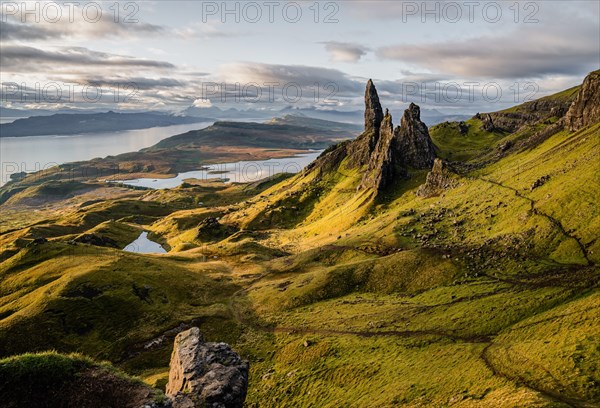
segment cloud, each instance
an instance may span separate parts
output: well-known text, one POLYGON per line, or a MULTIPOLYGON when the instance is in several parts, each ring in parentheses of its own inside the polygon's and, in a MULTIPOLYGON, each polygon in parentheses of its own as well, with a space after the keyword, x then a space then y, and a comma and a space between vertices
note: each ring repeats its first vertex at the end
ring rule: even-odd
POLYGON ((342 42, 330 41, 328 42, 324 42, 325 48, 329 54, 332 61, 339 62, 358 62, 370 49, 358 44, 348 43, 342 42))
POLYGON ((552 74, 563 74, 574 75, 592 69, 599 62, 598 33, 591 29, 581 41, 574 42, 563 37, 558 32, 541 34, 536 32, 525 33, 520 30, 511 35, 499 37, 484 36, 467 40, 424 44, 402 44, 380 48, 377 53, 381 58, 401 61, 434 71, 469 77, 498 78, 526 78, 539 77, 552 74))
POLYGON ((84 85, 89 85, 97 87, 111 87, 116 88, 133 87, 138 90, 168 89, 180 87, 185 85, 182 81, 171 78, 156 78, 134 77, 90 78, 85 77, 74 80, 78 83, 84 85))
MULTIPOLYGON (((60 18, 55 19, 55 14, 41 18, 36 23, 31 16, 23 16, 24 7, 16 7, 16 13, 7 12, 8 2, 2 4, 2 41, 21 41, 25 40, 38 41, 72 38, 92 39, 112 37, 126 38, 143 37, 160 34, 166 31, 165 27, 140 21, 130 22, 125 18, 121 18, 116 21, 113 14, 105 10, 98 21, 88 21, 84 18, 85 12, 78 6, 73 6, 73 10, 64 4, 52 2, 53 7, 59 7, 61 11, 60 18)), ((36 2, 42 4, 46 4, 49 2, 36 2)), ((44 8, 38 4, 39 8, 44 8)))
POLYGON ((506 34, 500 35, 484 35, 462 40, 414 44, 400 44, 383 47, 377 50, 379 58, 400 61, 434 72, 442 72, 449 75, 476 78, 538 78, 550 75, 582 75, 600 65, 600 27, 596 24, 582 21, 577 25, 556 25, 547 29, 537 26, 523 26, 506 34))
POLYGON ((250 83, 254 82, 259 84, 272 83, 276 83, 280 86, 288 84, 296 84, 303 88, 314 88, 316 83, 323 87, 329 84, 336 85, 340 93, 351 94, 362 91, 362 86, 342 71, 335 69, 301 65, 289 65, 258 63, 243 62, 224 65, 219 71, 223 79, 232 84, 236 82, 245 83, 250 83))
POLYGON ((38 25, 26 24, 9 21, 3 21, 1 35, 3 41, 10 40, 38 40, 56 37, 52 31, 38 25))
POLYGON ((500 2, 493 0, 486 0, 474 2, 437 0, 403 1, 377 0, 353 0, 355 1, 342 2, 344 13, 350 17, 365 21, 395 20, 402 23, 431 24, 446 23, 451 27, 457 22, 472 24, 472 22, 485 24, 489 24, 488 14, 500 9, 501 15, 499 22, 513 24, 515 17, 515 2, 522 12, 518 17, 522 23, 524 15, 529 15, 551 25, 576 23, 579 18, 593 18, 597 25, 598 2, 586 0, 575 0, 548 2, 533 2, 526 0, 516 0, 512 2, 500 2), (534 3, 536 9, 531 8, 527 3, 534 3))
POLYGON ((102 52, 94 51, 84 47, 63 47, 48 51, 29 46, 13 45, 1 45, 0 50, 0 62, 4 72, 14 72, 18 73, 29 72, 45 72, 55 70, 62 72, 68 72, 78 67, 85 66, 123 68, 123 67, 136 68, 157 68, 161 69, 174 68, 174 65, 168 62, 144 59, 102 52))
POLYGON ((209 108, 213 106, 210 100, 206 99, 195 99, 192 105, 195 107, 202 108, 209 108))
POLYGON ((199 38, 204 39, 231 38, 251 35, 251 33, 243 33, 231 30, 231 27, 227 27, 223 24, 219 24, 210 21, 205 23, 197 23, 184 27, 176 29, 172 31, 175 36, 185 39, 195 39, 199 38))

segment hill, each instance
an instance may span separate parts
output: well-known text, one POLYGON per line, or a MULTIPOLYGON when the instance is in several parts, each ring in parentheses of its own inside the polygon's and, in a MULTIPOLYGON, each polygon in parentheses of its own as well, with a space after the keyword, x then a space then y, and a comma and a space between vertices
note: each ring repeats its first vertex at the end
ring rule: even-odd
POLYGON ((55 114, 48 116, 34 116, 16 120, 11 123, 0 124, 0 137, 13 137, 55 135, 69 135, 87 133, 109 132, 157 127, 212 121, 206 118, 176 116, 158 113, 121 113, 111 111, 104 113, 81 113, 55 114))
POLYGON ((279 148, 284 147, 302 149, 321 149, 327 147, 333 142, 350 138, 361 128, 354 125, 288 115, 281 118, 274 119, 266 123, 240 122, 217 122, 208 128, 190 132, 165 139, 154 146, 145 150, 150 151, 155 151, 167 148, 176 148, 181 149, 202 146, 221 146, 279 148))
MULTIPOLYGON (((284 175, 249 185, 191 184, 164 191, 137 191, 130 195, 89 202, 76 197, 58 199, 49 214, 32 221, 31 208, 14 209, 12 228, 0 235, 2 248, 0 272, 0 348, 3 356, 52 348, 64 352, 78 351, 110 361, 153 386, 164 386, 172 337, 194 324, 211 340, 226 341, 251 362, 248 406, 323 406, 592 407, 600 404, 599 319, 600 210, 597 205, 600 120, 599 72, 593 72, 579 88, 502 112, 490 113, 494 127, 488 126, 486 113, 466 121, 426 127, 417 105, 408 106, 397 126, 381 105, 373 82, 366 84, 364 130, 357 138, 328 147, 315 162, 296 175, 284 175), (143 230, 171 251, 164 255, 141 255, 120 250, 143 230), (78 241, 83 233, 111 239, 115 246, 97 245, 109 240, 78 241)), ((202 132, 169 141, 180 146, 196 146, 202 132)), ((252 133, 255 127, 223 125, 232 139, 238 129, 252 133)))
POLYGON ((0 391, 4 408, 20 408, 26 406, 31 408, 76 406, 82 408, 91 408, 115 406, 133 408, 154 404, 158 407, 158 403, 164 398, 164 394, 150 388, 139 380, 131 377, 107 363, 98 363, 87 357, 75 354, 63 355, 51 352, 35 354, 25 354, 0 360, 0 391))
POLYGON ((291 157, 312 150, 324 149, 334 143, 353 138, 359 131, 359 127, 349 124, 292 116, 285 116, 266 123, 242 122, 218 122, 204 129, 173 136, 165 139, 153 146, 139 151, 85 161, 62 164, 43 171, 30 174, 20 174, 11 181, 0 188, 0 204, 13 195, 27 188, 35 187, 46 182, 51 183, 63 180, 82 182, 129 179, 142 177, 163 178, 173 177, 182 172, 198 170, 209 164, 243 161, 255 161, 273 158, 291 157))

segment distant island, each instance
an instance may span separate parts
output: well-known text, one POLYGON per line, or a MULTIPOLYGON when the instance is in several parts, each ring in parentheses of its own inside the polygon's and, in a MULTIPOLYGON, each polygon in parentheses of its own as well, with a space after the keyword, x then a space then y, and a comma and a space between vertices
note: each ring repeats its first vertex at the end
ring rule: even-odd
POLYGON ((75 134, 120 131, 177 125, 211 121, 210 118, 187 116, 178 116, 162 113, 121 113, 111 111, 103 113, 56 114, 49 116, 36 116, 15 120, 13 123, 0 124, 0 137, 15 137, 57 135, 71 135, 75 134))

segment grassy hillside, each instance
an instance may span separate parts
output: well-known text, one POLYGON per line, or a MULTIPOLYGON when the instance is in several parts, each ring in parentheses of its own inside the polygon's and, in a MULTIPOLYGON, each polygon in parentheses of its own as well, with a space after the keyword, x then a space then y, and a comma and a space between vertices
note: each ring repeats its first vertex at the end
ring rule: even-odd
MULTIPOLYGON (((44 220, 19 224, 0 236, 4 248, 0 274, 0 355, 52 349, 106 359, 153 386, 164 386, 172 339, 179 328, 198 325, 209 340, 227 341, 252 363, 248 406, 273 407, 393 407, 592 407, 600 405, 600 352, 596 340, 600 332, 599 306, 600 216, 597 201, 600 122, 571 133, 560 126, 560 118, 549 117, 547 101, 569 102, 575 89, 543 100, 539 112, 530 105, 514 110, 529 115, 517 130, 489 129, 484 116, 460 123, 441 124, 430 130, 439 156, 448 160, 454 182, 434 197, 421 198, 415 192, 426 181, 428 170, 412 170, 386 191, 358 190, 364 169, 350 166, 346 157, 336 161, 326 154, 300 174, 280 176, 254 184, 190 183, 174 190, 137 192, 133 195, 73 206, 73 198, 51 201, 63 207, 44 220), (112 238, 121 249, 142 230, 150 231, 153 238, 172 249, 167 255, 141 255, 72 241, 85 233, 112 238)), ((15 214, 23 213, 38 190, 25 190, 9 200, 15 214)), ((69 194, 76 194, 80 185, 68 185, 69 194)), ((511 127, 518 117, 508 116, 511 127)))
POLYGON ((115 406, 136 408, 144 404, 153 402, 160 404, 165 398, 161 391, 150 389, 138 379, 131 377, 107 363, 98 363, 87 357, 77 354, 63 355, 51 352, 36 354, 24 354, 0 360, 0 391, 3 406, 9 408, 20 408, 26 406, 31 408, 52 406, 57 407, 77 406, 83 408, 94 408, 100 406, 115 406))

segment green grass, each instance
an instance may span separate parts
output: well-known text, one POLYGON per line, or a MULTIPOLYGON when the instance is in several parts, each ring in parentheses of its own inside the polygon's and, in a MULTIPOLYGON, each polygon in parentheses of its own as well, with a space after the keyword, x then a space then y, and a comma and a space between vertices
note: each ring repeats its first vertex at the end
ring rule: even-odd
POLYGON ((54 352, 28 353, 0 359, 0 392, 3 406, 8 408, 62 406, 79 406, 86 407, 100 404, 128 406, 162 399, 162 392, 150 389, 140 379, 130 376, 107 362, 98 362, 80 354, 72 353, 67 355, 54 352))
MULTIPOLYGON (((48 243, 30 249, 3 264, 0 274, 3 281, 0 305, 0 347, 4 355, 51 349, 67 352, 76 350, 97 358, 119 360, 134 346, 184 322, 197 318, 203 329, 209 333, 214 331, 213 327, 229 326, 233 336, 235 325, 230 325, 231 316, 220 305, 237 287, 213 274, 221 274, 222 269, 203 265, 194 268, 184 260, 176 260, 130 254, 106 248, 48 243), (201 322, 206 319, 206 328, 201 322)), ((165 360, 155 361, 155 365, 164 366, 168 361, 168 353, 165 360)), ((170 351, 170 345, 165 344, 166 349, 170 351)))
POLYGON ((438 157, 453 161, 465 161, 484 154, 491 149, 500 141, 507 136, 507 133, 501 132, 487 132, 482 128, 483 122, 474 118, 465 122, 468 126, 468 130, 466 134, 461 134, 456 123, 444 123, 434 126, 430 130, 430 135, 437 148, 438 157))
MULTIPOLYGON (((264 407, 397 407, 558 407, 599 405, 599 370, 598 267, 600 218, 595 199, 598 195, 598 124, 575 133, 561 132, 532 141, 549 123, 534 123, 513 134, 485 132, 480 121, 472 118, 468 133, 462 136, 455 124, 443 124, 430 129, 440 156, 459 163, 456 185, 433 198, 420 198, 414 194, 427 172, 416 172, 376 198, 370 191, 356 191, 364 169, 348 169, 345 160, 323 173, 316 169, 248 185, 191 182, 177 189, 140 193, 142 199, 116 199, 68 209, 28 228, 1 235, 5 258, 0 268, 0 347, 4 355, 52 348, 112 360, 129 373, 140 375, 150 384, 164 385, 172 339, 146 351, 144 345, 183 322, 198 325, 209 340, 228 342, 252 363, 248 403, 264 407), (70 239, 82 233, 97 233, 123 244, 139 233, 141 226, 174 249, 167 255, 137 255, 115 249, 67 244, 70 239), (206 217, 218 217, 220 223, 234 226, 220 242, 198 240, 198 226, 206 217), (502 153, 497 147, 508 140, 515 146, 502 153), (32 245, 35 236, 45 236, 51 241, 32 245)), ((575 91, 569 90, 550 98, 568 102, 575 91)))

